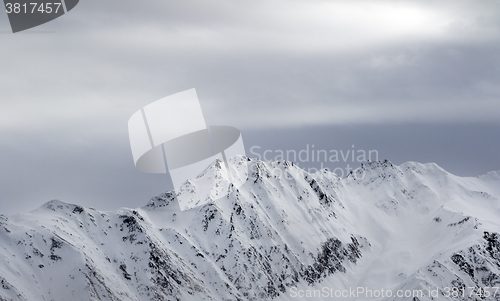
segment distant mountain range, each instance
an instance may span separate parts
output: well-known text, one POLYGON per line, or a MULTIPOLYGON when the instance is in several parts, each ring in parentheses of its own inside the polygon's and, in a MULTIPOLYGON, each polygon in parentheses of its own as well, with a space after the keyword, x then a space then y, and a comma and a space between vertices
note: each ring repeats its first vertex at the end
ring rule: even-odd
MULTIPOLYGON (((493 172, 474 178, 458 177, 447 172, 435 164, 423 164, 411 162, 396 166, 388 161, 364 163, 358 171, 343 178, 324 170, 310 174, 288 161, 268 163, 244 157, 234 157, 232 163, 245 163, 249 165, 248 177, 244 185, 236 189, 231 185, 227 196, 214 203, 180 212, 174 192, 167 192, 151 199, 147 205, 141 208, 102 211, 53 200, 30 213, 0 216, 0 300, 194 300, 500 300, 500 289, 495 293, 495 287, 500 287, 500 172, 493 172)), ((216 162, 197 178, 186 183, 189 188, 179 193, 196 193, 197 185, 211 185, 216 189, 221 178, 220 162, 216 162)))

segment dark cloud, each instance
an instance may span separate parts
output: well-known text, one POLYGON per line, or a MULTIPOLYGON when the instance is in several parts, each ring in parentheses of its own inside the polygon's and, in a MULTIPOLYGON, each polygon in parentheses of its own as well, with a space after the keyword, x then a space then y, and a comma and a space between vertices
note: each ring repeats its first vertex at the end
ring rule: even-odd
POLYGON ((292 137, 299 128, 306 127, 290 147, 299 148, 309 143, 324 144, 324 148, 337 148, 337 140, 329 138, 332 131, 342 136, 343 147, 353 144, 382 149, 396 164, 407 160, 434 161, 453 172, 470 175, 500 168, 490 150, 496 147, 500 110, 500 61, 499 57, 500 9, 494 1, 287 1, 228 2, 224 1, 140 2, 127 0, 101 2, 83 1, 67 15, 24 33, 10 34, 6 17, 0 20, 0 108, 1 194, 0 213, 30 209, 53 198, 104 208, 141 205, 149 197, 171 187, 168 177, 142 174, 134 169, 128 144, 127 119, 141 107, 164 96, 196 87, 208 124, 236 126, 249 135, 252 146, 282 140, 278 136, 292 137), (469 151, 474 153, 474 161, 467 160, 469 151))

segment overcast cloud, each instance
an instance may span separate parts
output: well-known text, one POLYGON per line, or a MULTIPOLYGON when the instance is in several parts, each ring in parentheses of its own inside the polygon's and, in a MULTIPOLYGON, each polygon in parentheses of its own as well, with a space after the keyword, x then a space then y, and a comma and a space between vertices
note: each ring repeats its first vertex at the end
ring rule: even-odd
POLYGON ((378 149, 381 157, 399 164, 407 160, 434 161, 450 171, 463 175, 475 175, 500 168, 500 162, 496 155, 500 146, 500 8, 498 1, 310 1, 103 1, 81 0, 77 7, 66 15, 44 25, 16 34, 11 34, 6 13, 0 14, 0 214, 34 209, 52 198, 104 209, 141 206, 152 196, 172 187, 167 176, 143 174, 134 169, 127 133, 127 118, 145 105, 165 96, 196 87, 208 125, 232 125, 242 130, 247 150, 255 144, 265 148, 290 148, 299 150, 307 144, 315 144, 327 149, 355 148, 378 149))

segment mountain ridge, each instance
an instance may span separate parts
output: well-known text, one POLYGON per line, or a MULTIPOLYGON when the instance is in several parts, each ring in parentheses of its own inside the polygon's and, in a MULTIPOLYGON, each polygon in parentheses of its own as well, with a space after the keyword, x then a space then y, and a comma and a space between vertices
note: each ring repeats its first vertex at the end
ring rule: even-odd
MULTIPOLYGON (((343 178, 323 170, 310 174, 288 161, 265 162, 236 156, 230 160, 248 162, 250 167, 245 184, 237 189, 230 187, 229 194, 215 203, 184 211, 177 209, 174 192, 167 192, 152 198, 146 205, 134 209, 124 208, 114 211, 103 211, 53 200, 26 214, 0 215, 0 300, 57 300, 234 300, 288 299, 291 287, 312 287, 323 285, 337 289, 357 287, 396 289, 400 288, 411 289, 433 286, 443 288, 453 284, 500 285, 499 245, 500 179, 495 171, 482 176, 465 178, 452 175, 434 163, 407 162, 397 167, 389 161, 371 162, 362 165, 357 171, 366 173, 361 180, 354 172, 343 178)), ((208 169, 194 183, 217 180, 208 169)), ((458 300, 441 296, 441 300, 458 300)))

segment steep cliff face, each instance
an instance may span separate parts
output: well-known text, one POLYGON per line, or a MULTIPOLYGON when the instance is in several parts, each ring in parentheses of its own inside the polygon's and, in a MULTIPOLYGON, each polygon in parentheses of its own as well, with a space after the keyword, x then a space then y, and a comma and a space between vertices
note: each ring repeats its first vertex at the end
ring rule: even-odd
MULTIPOLYGON (((450 174, 433 164, 406 163, 397 167, 387 161, 367 163, 343 180, 324 170, 310 175, 289 162, 268 163, 237 156, 234 163, 245 162, 250 166, 245 184, 237 189, 230 187, 227 196, 211 204, 181 212, 172 191, 153 197, 145 207, 109 212, 53 201, 30 213, 0 217, 0 300, 253 300, 290 299, 291 287, 311 288, 325 286, 337 289, 362 286, 368 289, 410 289, 434 287, 469 286, 499 286, 500 178, 496 172, 477 178, 461 178, 450 174)), ((219 166, 216 162, 189 185, 181 194, 196 190, 198 185, 217 186, 219 166)))

